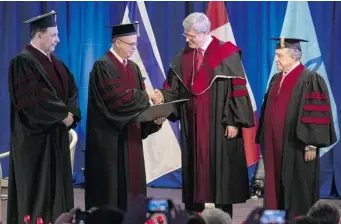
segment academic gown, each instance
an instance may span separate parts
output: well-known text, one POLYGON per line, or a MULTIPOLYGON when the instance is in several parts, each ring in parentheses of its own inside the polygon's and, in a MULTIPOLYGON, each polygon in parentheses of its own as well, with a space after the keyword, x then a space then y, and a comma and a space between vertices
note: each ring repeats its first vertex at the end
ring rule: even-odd
POLYGON ((19 224, 24 223, 24 216, 29 217, 34 224, 38 218, 42 218, 44 223, 53 222, 61 213, 69 211, 73 206, 73 186, 68 134, 69 128, 74 127, 81 118, 80 111, 77 105, 78 91, 73 76, 64 63, 53 55, 51 55, 52 62, 40 51, 29 45, 19 54, 11 60, 9 71, 9 86, 11 107, 10 112, 10 122, 11 136, 8 203, 7 223, 19 224), (67 116, 69 112, 73 113, 75 122, 68 128, 62 122, 67 116))
POLYGON ((336 141, 336 137, 330 103, 328 89, 322 77, 318 74, 307 69, 301 64, 287 74, 280 88, 280 83, 283 76, 282 73, 278 73, 272 78, 267 92, 264 97, 258 131, 257 130, 256 142, 261 144, 263 154, 265 170, 265 207, 269 209, 287 209, 292 216, 306 215, 309 209, 319 199, 319 148, 328 146, 332 144, 336 141), (305 163, 304 156, 304 148, 308 145, 317 146, 316 159, 305 163))
POLYGON ((135 196, 139 194, 146 195, 146 179, 142 143, 142 139, 159 130, 161 126, 154 124, 153 121, 140 124, 131 124, 130 120, 138 113, 145 109, 149 106, 149 98, 145 89, 140 70, 138 66, 130 60, 125 68, 109 50, 102 58, 95 62, 90 75, 88 106, 85 160, 85 202, 87 210, 94 206, 109 205, 126 210, 128 196, 135 196))
POLYGON ((199 71, 195 74, 195 59, 194 50, 187 47, 179 53, 171 64, 162 92, 166 102, 184 98, 190 99, 189 103, 180 107, 178 113, 170 115, 169 120, 173 121, 180 120, 181 126, 182 160, 183 194, 183 202, 189 204, 210 202, 224 205, 244 202, 249 198, 248 175, 241 128, 246 128, 254 126, 252 105, 246 87, 247 82, 240 58, 240 50, 230 42, 222 43, 214 36, 212 41, 207 48, 199 71), (224 135, 227 124, 238 128, 238 135, 229 141, 224 135))

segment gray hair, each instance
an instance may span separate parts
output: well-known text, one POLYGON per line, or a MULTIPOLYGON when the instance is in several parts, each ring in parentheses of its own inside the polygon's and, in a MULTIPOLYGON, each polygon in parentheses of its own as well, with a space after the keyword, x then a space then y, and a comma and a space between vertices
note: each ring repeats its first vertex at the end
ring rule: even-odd
POLYGON ((31 40, 35 38, 36 34, 39 32, 45 33, 47 30, 47 28, 37 28, 33 30, 30 32, 30 38, 31 40))
POLYGON ((183 22, 183 26, 185 30, 189 30, 192 28, 198 33, 202 33, 206 32, 209 33, 210 31, 211 25, 210 21, 207 16, 203 13, 195 12, 196 13, 192 13, 185 18, 183 22))
POLYGON ((300 50, 296 49, 294 49, 288 48, 287 51, 287 53, 295 59, 295 61, 300 61, 302 57, 302 52, 300 50))
POLYGON ((201 215, 204 220, 205 220, 206 224, 232 224, 232 220, 229 214, 227 213, 226 213, 220 209, 214 208, 210 208, 204 210, 201 215))

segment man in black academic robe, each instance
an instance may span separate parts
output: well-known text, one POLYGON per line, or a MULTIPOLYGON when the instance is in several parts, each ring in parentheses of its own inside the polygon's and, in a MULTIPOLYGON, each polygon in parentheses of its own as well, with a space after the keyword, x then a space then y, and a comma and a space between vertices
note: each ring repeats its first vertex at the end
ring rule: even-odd
POLYGON ((134 24, 114 26, 112 32, 112 48, 101 58, 94 63, 90 76, 89 88, 86 141, 85 162, 85 203, 87 210, 94 206, 109 205, 126 211, 127 201, 130 196, 136 196, 140 194, 146 195, 146 181, 142 142, 148 135, 159 130, 162 122, 158 122, 134 123, 130 122, 137 114, 149 106, 149 96, 145 88, 139 67, 132 61, 127 59, 136 51, 137 39, 136 29, 134 24))
POLYGON ((299 62, 302 54, 300 42, 304 40, 289 38, 273 38, 278 41, 275 59, 277 67, 280 72, 274 75, 264 98, 256 142, 261 144, 263 153, 265 173, 265 208, 270 209, 285 209, 293 216, 306 215, 309 209, 319 199, 319 148, 332 145, 336 140, 336 136, 333 121, 328 90, 324 79, 318 74, 307 69, 299 62))
POLYGON ((78 91, 72 74, 60 59, 51 54, 59 42, 56 20, 56 12, 51 12, 29 20, 24 23, 30 23, 31 33, 31 43, 17 56, 12 59, 9 70, 9 76, 11 135, 8 205, 7 216, 7 223, 16 224, 24 224, 24 218, 35 224, 39 218, 46 223, 53 222, 61 213, 69 211, 73 206, 73 197, 72 174, 69 145, 69 129, 75 126, 80 119, 80 113, 77 105, 78 91))
POLYGON ((232 216, 232 204, 245 202, 249 198, 248 173, 241 129, 254 126, 253 111, 249 95, 246 86, 247 82, 240 58, 241 50, 230 42, 223 43, 216 38, 209 35, 210 27, 210 21, 204 13, 193 13, 184 20, 184 34, 188 46, 179 52, 171 64, 163 90, 156 90, 154 102, 158 103, 162 101, 168 102, 188 97, 190 102, 178 109, 178 114, 173 114, 168 118, 173 121, 180 120, 181 126, 183 198, 187 210, 201 212, 204 208, 204 203, 214 203, 232 216))

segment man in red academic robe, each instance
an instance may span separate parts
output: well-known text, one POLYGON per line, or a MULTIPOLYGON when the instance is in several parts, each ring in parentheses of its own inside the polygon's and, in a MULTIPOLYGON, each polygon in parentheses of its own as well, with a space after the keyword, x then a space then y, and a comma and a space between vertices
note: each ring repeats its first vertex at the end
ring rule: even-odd
POLYGON ((275 58, 276 66, 280 72, 274 75, 264 98, 256 141, 261 144, 263 152, 265 171, 265 207, 269 209, 286 209, 292 216, 306 215, 309 209, 319 199, 319 148, 328 146, 334 143, 336 139, 332 116, 328 90, 324 80, 320 75, 305 68, 300 62, 302 54, 300 43, 305 40, 289 38, 272 38, 278 41, 275 58))
POLYGON ((138 65, 129 59, 133 54, 137 46, 137 24, 123 24, 112 27, 112 47, 106 54, 94 63, 90 76, 89 85, 85 161, 85 205, 87 209, 104 205, 108 205, 126 210, 129 195, 135 196, 141 194, 146 195, 146 181, 144 161, 142 145, 142 139, 159 130, 162 122, 155 121, 133 124, 129 123, 138 113, 149 107, 150 94, 145 89, 142 76, 138 65))
POLYGON ((72 174, 69 145, 69 129, 76 126, 81 118, 80 111, 77 105, 78 91, 73 75, 61 60, 56 57, 53 53, 59 42, 56 18, 56 12, 50 12, 23 22, 30 23, 31 41, 22 52, 11 60, 9 75, 11 134, 10 165, 9 172, 9 193, 7 215, 7 223, 18 224, 24 223, 24 218, 34 224, 40 220, 46 223, 53 222, 61 213, 69 211, 74 205, 73 197, 72 174))
POLYGON ((191 13, 183 22, 184 30, 187 46, 179 52, 171 64, 163 90, 156 90, 156 103, 167 102, 184 98, 190 99, 188 103, 179 108, 178 113, 170 115, 169 119, 173 121, 180 120, 181 126, 182 156, 183 198, 187 211, 202 211, 205 203, 214 203, 232 216, 232 204, 245 202, 249 198, 248 175, 241 128, 254 126, 252 105, 246 87, 247 83, 241 61, 241 50, 230 42, 223 43, 215 37, 210 35, 210 21, 204 13, 191 13))

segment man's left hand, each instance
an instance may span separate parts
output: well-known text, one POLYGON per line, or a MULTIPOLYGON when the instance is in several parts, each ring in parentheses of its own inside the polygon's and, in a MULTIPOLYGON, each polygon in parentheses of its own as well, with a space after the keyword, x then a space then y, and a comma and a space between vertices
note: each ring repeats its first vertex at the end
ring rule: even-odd
POLYGON ((308 162, 314 160, 316 157, 316 147, 315 149, 313 148, 309 148, 309 146, 306 146, 306 149, 304 157, 305 157, 305 161, 308 162))
POLYGON ((163 123, 166 119, 166 117, 161 117, 155 120, 154 121, 155 124, 159 125, 163 124, 163 123))
POLYGON ((226 126, 225 133, 225 137, 228 137, 226 138, 231 139, 237 136, 238 132, 238 128, 233 126, 226 126))

